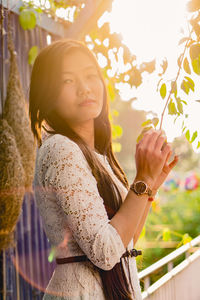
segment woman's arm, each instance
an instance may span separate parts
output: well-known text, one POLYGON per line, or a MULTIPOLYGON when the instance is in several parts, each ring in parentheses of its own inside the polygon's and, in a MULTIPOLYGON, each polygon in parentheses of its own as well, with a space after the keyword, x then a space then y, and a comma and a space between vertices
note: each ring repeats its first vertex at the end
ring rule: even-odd
MULTIPOLYGON (((136 154, 135 154, 137 173, 135 180, 141 180, 147 183, 147 184, 151 189, 155 189, 155 183, 162 172, 164 166, 167 158, 169 155, 171 148, 167 143, 163 150, 161 150, 165 137, 161 135, 161 131, 157 132, 153 130, 149 130, 146 134, 145 132, 143 139, 136 145, 136 154)), ((112 225, 116 228, 120 235, 125 247, 129 244, 130 240, 134 237, 136 243, 138 238, 141 231, 149 210, 148 205, 148 195, 144 194, 139 196, 135 194, 132 190, 129 190, 127 196, 122 204, 120 208, 111 220, 110 223, 112 225)))
POLYGON ((121 237, 122 241, 126 248, 132 238, 134 238, 134 245, 135 243, 135 238, 139 235, 142 228, 141 228, 145 221, 148 212, 149 206, 148 195, 146 194, 139 196, 135 194, 132 190, 129 190, 129 191, 123 203, 120 208, 114 216, 110 221, 109 223, 114 227, 115 227, 121 237))
POLYGON ((136 244, 138 239, 139 239, 140 235, 145 223, 147 217, 151 206, 151 202, 149 201, 148 201, 145 208, 144 213, 138 226, 134 236, 133 238, 134 242, 134 247, 135 245, 136 244))
MULTIPOLYGON (((136 230, 136 232, 133 238, 134 240, 134 245, 135 245, 137 241, 140 236, 141 232, 143 228, 147 217, 151 206, 152 201, 148 201, 146 206, 145 209, 144 213, 141 219, 141 221, 138 226, 136 230)), ((152 196, 154 199, 157 193, 157 190, 155 189, 153 189, 152 192, 153 192, 152 196)))

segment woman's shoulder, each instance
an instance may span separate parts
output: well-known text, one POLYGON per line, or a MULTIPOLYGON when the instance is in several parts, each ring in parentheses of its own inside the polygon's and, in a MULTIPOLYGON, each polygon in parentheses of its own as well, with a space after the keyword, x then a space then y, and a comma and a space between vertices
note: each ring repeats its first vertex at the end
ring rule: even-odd
POLYGON ((61 134, 50 134, 48 138, 43 142, 40 148, 42 149, 43 148, 50 147, 54 148, 58 148, 65 145, 69 147, 79 148, 79 147, 74 141, 67 137, 61 134))
POLYGON ((77 144, 69 138, 63 135, 59 134, 54 134, 52 135, 51 135, 46 139, 45 140, 40 147, 39 150, 40 155, 44 156, 48 155, 49 157, 53 157, 58 158, 58 156, 61 157, 64 155, 65 156, 70 153, 72 155, 79 155, 79 159, 80 157, 84 159, 84 156, 81 150, 77 144))

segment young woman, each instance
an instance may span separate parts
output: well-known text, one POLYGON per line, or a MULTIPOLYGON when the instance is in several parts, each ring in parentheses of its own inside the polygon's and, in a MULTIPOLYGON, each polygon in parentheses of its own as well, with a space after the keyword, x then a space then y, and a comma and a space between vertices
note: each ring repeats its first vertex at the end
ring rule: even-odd
POLYGON ((114 154, 112 148, 111 126, 109 120, 109 106, 105 85, 100 69, 93 53, 81 42, 65 39, 61 39, 44 48, 37 57, 34 64, 31 77, 29 114, 33 133, 38 142, 38 147, 35 170, 34 185, 34 194, 43 222, 45 232, 51 244, 56 250, 55 256, 57 264, 54 272, 45 292, 44 299, 97 300, 142 299, 135 258, 138 252, 133 248, 140 234, 150 207, 152 198, 171 170, 178 161, 177 156, 169 165, 167 162, 172 152, 169 144, 165 142, 166 137, 161 131, 151 130, 145 134, 142 140, 137 144, 135 156, 137 174, 133 181, 138 183, 130 186, 127 179, 114 154))

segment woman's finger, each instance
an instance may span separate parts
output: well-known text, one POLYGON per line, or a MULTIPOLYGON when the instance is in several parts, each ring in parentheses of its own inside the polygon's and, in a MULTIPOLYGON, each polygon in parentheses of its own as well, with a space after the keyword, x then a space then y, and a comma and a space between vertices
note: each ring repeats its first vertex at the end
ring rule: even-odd
POLYGON ((166 165, 172 153, 172 151, 170 151, 167 156, 165 163, 166 165))
POLYGON ((175 166, 178 162, 179 158, 178 155, 176 155, 173 160, 169 165, 169 167, 171 170, 174 166, 175 168, 175 166))

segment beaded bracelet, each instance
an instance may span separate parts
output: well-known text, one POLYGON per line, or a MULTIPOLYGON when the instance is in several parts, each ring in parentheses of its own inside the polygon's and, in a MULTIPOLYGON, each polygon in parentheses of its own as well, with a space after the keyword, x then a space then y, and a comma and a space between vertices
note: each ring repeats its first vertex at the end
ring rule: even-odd
POLYGON ((148 201, 152 202, 153 200, 154 202, 154 197, 148 197, 148 201))
POLYGON ((151 196, 149 198, 148 196, 148 201, 152 202, 152 200, 153 202, 158 193, 156 189, 156 193, 154 189, 153 192, 151 196))

